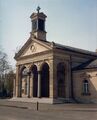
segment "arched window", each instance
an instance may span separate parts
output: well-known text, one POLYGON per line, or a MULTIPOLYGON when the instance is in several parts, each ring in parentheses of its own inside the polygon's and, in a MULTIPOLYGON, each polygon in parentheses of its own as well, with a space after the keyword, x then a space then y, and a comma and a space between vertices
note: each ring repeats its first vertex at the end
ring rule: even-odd
POLYGON ((87 95, 88 93, 89 95, 89 85, 88 80, 84 80, 83 83, 83 94, 87 95))

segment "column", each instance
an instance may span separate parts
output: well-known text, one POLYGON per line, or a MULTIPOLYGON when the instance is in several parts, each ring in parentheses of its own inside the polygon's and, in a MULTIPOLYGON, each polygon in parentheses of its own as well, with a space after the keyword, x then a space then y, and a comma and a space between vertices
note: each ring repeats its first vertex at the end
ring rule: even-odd
POLYGON ((27 89, 28 93, 27 92, 28 96, 29 98, 30 96, 30 73, 28 73, 27 80, 27 87, 28 91, 27 89))
POLYGON ((19 91, 19 97, 22 97, 22 78, 20 74, 19 73, 19 78, 18 79, 19 83, 18 87, 19 91))
POLYGON ((30 97, 34 96, 33 95, 33 73, 31 73, 30 82, 30 97))
POLYGON ((40 98, 41 96, 41 73, 42 72, 38 71, 38 86, 37 97, 40 98))
POLYGON ((69 99, 71 98, 71 78, 72 80, 71 75, 71 65, 69 60, 66 65, 67 67, 66 71, 67 69, 66 73, 67 77, 66 78, 66 98, 69 99))

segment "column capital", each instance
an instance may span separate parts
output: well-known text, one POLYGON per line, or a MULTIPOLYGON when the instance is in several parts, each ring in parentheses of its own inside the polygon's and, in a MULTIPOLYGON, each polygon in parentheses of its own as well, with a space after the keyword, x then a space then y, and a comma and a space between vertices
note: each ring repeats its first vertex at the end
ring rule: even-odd
POLYGON ((39 69, 38 74, 41 74, 41 71, 39 69))
POLYGON ((16 68, 20 68, 20 65, 16 65, 16 68))
POLYGON ((40 71, 40 65, 41 64, 37 65, 37 71, 40 71))

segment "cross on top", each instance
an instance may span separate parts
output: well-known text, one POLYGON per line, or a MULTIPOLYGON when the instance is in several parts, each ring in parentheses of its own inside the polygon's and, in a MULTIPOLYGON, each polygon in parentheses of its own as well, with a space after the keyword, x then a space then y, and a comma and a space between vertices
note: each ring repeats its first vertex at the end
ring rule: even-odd
POLYGON ((37 10, 38 14, 41 8, 38 6, 36 10, 37 10))

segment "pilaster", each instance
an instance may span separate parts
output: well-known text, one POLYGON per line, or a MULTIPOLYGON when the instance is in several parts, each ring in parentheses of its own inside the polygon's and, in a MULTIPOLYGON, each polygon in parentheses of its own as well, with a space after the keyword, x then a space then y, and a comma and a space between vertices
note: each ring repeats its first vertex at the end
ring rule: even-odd
POLYGON ((19 66, 16 66, 16 97, 19 97, 20 95, 19 84, 20 86, 19 81, 19 66))
POLYGON ((71 97, 71 66, 70 61, 67 61, 66 64, 66 99, 70 99, 71 97))
POLYGON ((56 64, 54 64, 54 60, 52 60, 54 59, 50 60, 50 81, 49 85, 50 83, 49 87, 50 86, 49 90, 50 96, 50 98, 56 98, 57 96, 57 88, 56 75, 56 64))

